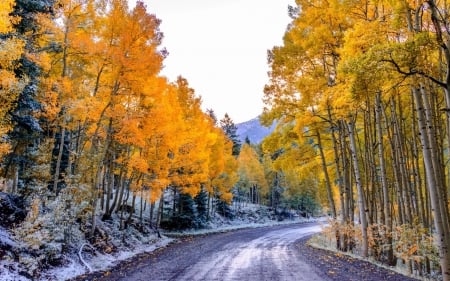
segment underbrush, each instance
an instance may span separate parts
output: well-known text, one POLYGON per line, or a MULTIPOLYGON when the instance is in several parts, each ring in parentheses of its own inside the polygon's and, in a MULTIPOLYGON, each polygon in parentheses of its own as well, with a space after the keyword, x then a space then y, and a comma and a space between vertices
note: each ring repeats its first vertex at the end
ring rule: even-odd
POLYGON ((92 209, 90 204, 76 201, 83 199, 78 197, 82 189, 67 188, 52 200, 46 200, 44 196, 30 198, 24 205, 22 210, 25 215, 20 221, 14 214, 8 215, 12 222, 7 224, 3 218, 0 228, 0 280, 61 280, 111 265, 119 260, 140 252, 153 249, 167 243, 170 239, 161 239, 159 233, 135 217, 131 217, 127 222, 125 228, 119 215, 114 213, 111 220, 101 221, 101 211, 97 212, 95 229, 92 233, 92 209))
MULTIPOLYGON (((366 260, 399 273, 422 280, 442 280, 439 263, 439 253, 437 247, 433 244, 434 237, 428 233, 430 232, 418 224, 397 226, 389 233, 384 225, 375 224, 368 226, 368 234, 369 256, 366 260), (393 261, 388 262, 389 249, 393 255, 393 261)), ((311 246, 337 252, 343 253, 352 257, 362 259, 361 253, 362 239, 361 229, 359 225, 351 224, 343 225, 335 221, 330 220, 327 226, 324 226, 323 232, 312 237, 308 242, 311 246)))

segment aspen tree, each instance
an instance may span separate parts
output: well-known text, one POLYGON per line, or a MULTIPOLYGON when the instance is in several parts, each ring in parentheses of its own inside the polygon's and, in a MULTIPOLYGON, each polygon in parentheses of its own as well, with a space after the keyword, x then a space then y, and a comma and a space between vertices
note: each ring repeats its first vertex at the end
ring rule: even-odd
POLYGON ((0 102, 2 106, 0 109, 0 157, 1 157, 10 152, 11 145, 5 139, 6 135, 10 132, 13 127, 13 124, 9 113, 14 107, 20 92, 23 90, 26 82, 26 77, 19 78, 15 76, 14 71, 17 67, 14 62, 19 60, 24 51, 25 42, 18 37, 10 33, 13 32, 13 22, 18 19, 10 16, 15 2, 14 0, 7 0, 0 3, 0 34, 4 35, 11 34, 8 39, 2 40, 0 47, 0 102))

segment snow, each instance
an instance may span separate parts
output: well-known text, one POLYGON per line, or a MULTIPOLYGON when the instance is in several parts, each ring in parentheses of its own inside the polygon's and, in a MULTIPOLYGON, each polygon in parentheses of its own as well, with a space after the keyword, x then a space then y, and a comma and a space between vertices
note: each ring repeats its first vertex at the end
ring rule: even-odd
MULTIPOLYGON (((91 251, 88 247, 84 247, 81 253, 82 258, 86 264, 82 263, 77 255, 79 251, 78 249, 76 253, 66 254, 64 264, 60 266, 54 267, 42 272, 39 280, 65 280, 94 271, 104 271, 109 269, 121 262, 141 253, 154 251, 171 243, 178 237, 189 235, 202 235, 214 233, 231 231, 246 228, 252 228, 304 222, 317 221, 317 219, 296 218, 279 221, 270 220, 261 206, 249 204, 242 209, 240 217, 230 221, 216 214, 209 223, 207 228, 203 229, 182 231, 183 232, 162 232, 162 238, 157 238, 156 233, 150 233, 145 235, 136 231, 132 233, 125 232, 116 233, 117 226, 112 225, 98 220, 99 225, 110 234, 114 244, 118 245, 117 250, 109 254, 91 251), (117 240, 120 235, 127 235, 128 245, 123 245, 117 240)), ((21 270, 21 265, 14 261, 14 257, 11 257, 6 254, 0 259, 0 281, 28 281, 29 279, 18 274, 21 270)), ((20 248, 6 229, 0 228, 0 244, 7 245, 13 248, 20 248)), ((78 239, 79 247, 85 243, 78 239)))
POLYGON ((30 280, 26 278, 17 274, 17 271, 16 264, 10 261, 2 261, 4 260, 0 261, 0 280, 5 281, 28 281, 30 280))
POLYGON ((7 245, 11 247, 17 247, 17 243, 11 239, 9 232, 7 230, 0 226, 0 245, 7 245))
POLYGON ((282 221, 267 221, 260 223, 255 222, 239 221, 240 220, 233 221, 234 223, 230 225, 226 225, 210 224, 210 228, 190 230, 186 230, 177 232, 167 232, 164 234, 173 237, 178 237, 190 235, 201 235, 217 233, 231 231, 248 228, 269 227, 267 226, 285 225, 299 223, 313 222, 322 221, 322 219, 312 218, 310 219, 299 218, 295 219, 282 221))
MULTIPOLYGON (((93 271, 100 271, 109 269, 121 262, 134 256, 146 252, 151 252, 159 248, 166 246, 173 241, 173 238, 163 237, 153 244, 149 245, 141 245, 132 250, 125 250, 115 254, 104 254, 98 253, 93 257, 88 260, 86 259, 93 271)), ((78 259, 71 261, 69 265, 62 267, 55 268, 45 273, 47 280, 66 280, 89 272, 86 267, 81 264, 78 259)))
MULTIPOLYGON (((275 222, 277 221, 261 223, 246 223, 241 221, 234 225, 223 226, 215 228, 207 229, 192 230, 180 232, 170 232, 164 233, 163 237, 153 244, 144 246, 145 245, 138 246, 133 250, 125 250, 113 255, 103 254, 98 254, 89 260, 89 265, 93 271, 101 271, 110 269, 115 265, 138 254, 146 252, 151 252, 159 248, 165 247, 175 240, 167 236, 173 237, 189 235, 202 235, 229 231, 247 228, 252 228, 296 223, 305 222, 316 221, 316 219, 296 219, 294 220, 275 222)), ((55 268, 47 272, 46 275, 47 280, 66 280, 89 272, 77 259, 62 268, 55 268)), ((14 281, 18 279, 10 279, 14 281)))

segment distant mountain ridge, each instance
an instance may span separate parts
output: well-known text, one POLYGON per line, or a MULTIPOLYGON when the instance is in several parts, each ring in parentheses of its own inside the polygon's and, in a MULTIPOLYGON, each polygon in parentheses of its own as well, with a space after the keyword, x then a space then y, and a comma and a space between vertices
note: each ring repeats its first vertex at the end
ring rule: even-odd
POLYGON ((237 135, 239 136, 239 140, 244 143, 247 136, 252 144, 256 144, 260 143, 263 139, 273 131, 276 125, 275 121, 270 127, 265 127, 261 125, 259 121, 259 117, 240 123, 236 124, 237 130, 237 135))

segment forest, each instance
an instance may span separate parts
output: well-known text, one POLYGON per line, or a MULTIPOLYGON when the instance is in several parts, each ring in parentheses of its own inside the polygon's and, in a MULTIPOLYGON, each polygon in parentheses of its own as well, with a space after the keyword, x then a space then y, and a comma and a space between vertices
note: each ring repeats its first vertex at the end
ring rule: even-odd
POLYGON ((219 120, 212 109, 202 111, 201 99, 181 75, 173 82, 160 74, 169 51, 163 47, 163 33, 159 28, 161 22, 140 0, 131 8, 126 0, 5 0, 0 3, 0 171, 0 260, 18 261, 20 274, 30 279, 41 278, 41 270, 67 263, 67 258, 90 248, 103 253, 118 252, 122 245, 130 245, 137 239, 153 241, 160 230, 176 230, 206 227, 212 216, 232 219, 244 204, 268 205, 275 215, 294 209, 306 215, 319 212, 316 193, 312 187, 291 190, 270 184, 270 177, 277 177, 269 168, 272 162, 264 158, 258 144, 240 143, 232 118, 226 114, 219 120))
MULTIPOLYGON (((402 263, 421 277, 437 276, 450 281, 449 161, 450 126, 450 27, 447 1, 373 1, 299 0, 287 10, 292 20, 285 32, 282 45, 268 51, 269 76, 263 95, 265 106, 259 121, 266 126, 277 123, 276 130, 259 144, 239 141, 233 119, 228 114, 219 120, 212 109, 202 111, 200 98, 181 75, 173 82, 160 74, 169 53, 163 46, 163 32, 159 28, 161 21, 140 1, 131 9, 126 0, 3 0, 0 4, 0 200, 3 209, 0 224, 28 253, 21 259, 26 276, 37 277, 41 268, 60 263, 64 253, 75 252, 86 243, 104 251, 112 251, 107 225, 117 225, 125 243, 130 227, 145 235, 162 229, 174 230, 205 227, 212 216, 219 215, 231 220, 243 204, 266 205, 278 218, 287 211, 306 215, 326 213, 330 218, 326 234, 337 250, 371 258, 390 266, 402 263)), ((4 259, 9 246, 1 245, 0 258, 4 259)))
POLYGON ((357 253, 364 257, 371 257, 387 265, 403 262, 413 271, 424 277, 439 271, 443 280, 450 280, 449 159, 450 123, 450 32, 448 3, 444 1, 313 1, 296 0, 297 6, 289 9, 292 21, 284 36, 283 46, 275 47, 268 53, 268 62, 271 68, 270 79, 264 90, 265 109, 261 120, 267 124, 279 119, 280 125, 276 133, 263 142, 264 151, 280 158, 289 158, 299 173, 318 169, 322 169, 321 184, 326 188, 328 212, 333 219, 331 233, 336 249, 357 253))

